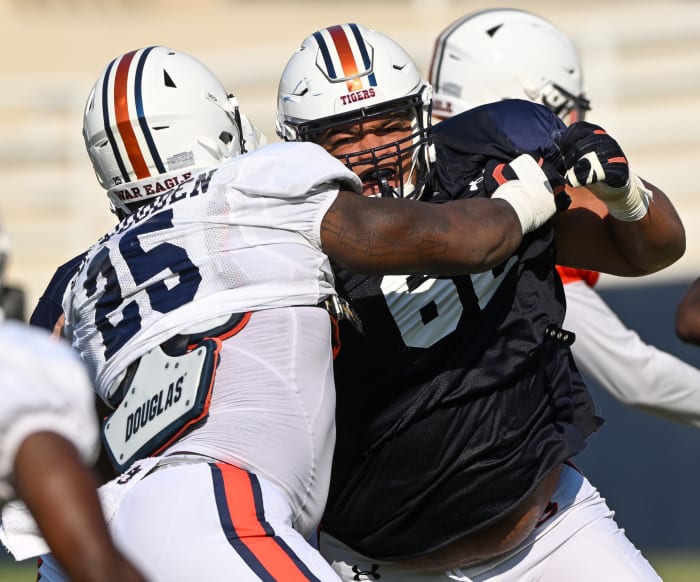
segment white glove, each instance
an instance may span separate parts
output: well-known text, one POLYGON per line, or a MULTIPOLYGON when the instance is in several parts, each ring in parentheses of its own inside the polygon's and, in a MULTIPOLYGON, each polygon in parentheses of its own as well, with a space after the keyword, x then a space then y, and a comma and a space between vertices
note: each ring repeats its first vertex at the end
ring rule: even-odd
POLYGON ((534 231, 552 218, 557 211, 564 209, 562 204, 558 204, 556 198, 562 195, 566 197, 565 206, 568 206, 568 198, 564 192, 564 180, 560 175, 552 170, 548 175, 545 171, 530 154, 522 154, 508 164, 500 164, 488 163, 485 172, 485 180, 488 192, 490 182, 495 181, 498 185, 491 197, 503 199, 513 207, 520 221, 523 234, 534 231))

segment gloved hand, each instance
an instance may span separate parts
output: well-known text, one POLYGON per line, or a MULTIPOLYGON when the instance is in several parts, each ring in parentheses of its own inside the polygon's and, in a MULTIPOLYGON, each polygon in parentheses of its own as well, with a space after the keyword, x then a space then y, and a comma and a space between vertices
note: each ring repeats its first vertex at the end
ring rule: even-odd
POLYGON ((491 197, 504 199, 513 207, 521 223, 523 235, 540 227, 557 212, 565 210, 571 201, 565 191, 565 180, 550 164, 541 159, 539 163, 530 154, 522 154, 508 163, 491 160, 486 163, 484 171, 484 189, 491 197))
POLYGON ((606 204, 611 215, 620 220, 627 221, 639 220, 645 215, 652 196, 651 191, 647 189, 636 175, 630 173, 628 161, 620 145, 602 128, 589 122, 576 122, 569 126, 558 138, 558 144, 565 162, 566 180, 572 187, 585 186, 597 197, 606 204))

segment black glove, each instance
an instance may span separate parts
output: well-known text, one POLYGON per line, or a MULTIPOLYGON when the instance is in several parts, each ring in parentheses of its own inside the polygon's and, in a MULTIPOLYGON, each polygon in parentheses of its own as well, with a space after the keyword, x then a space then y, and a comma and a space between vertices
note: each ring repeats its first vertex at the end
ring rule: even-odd
POLYGON ((585 186, 600 200, 605 203, 610 214, 618 220, 627 221, 635 221, 644 217, 653 198, 653 194, 637 176, 631 173, 627 159, 619 144, 599 126, 586 122, 578 122, 571 125, 556 138, 565 164, 566 171, 565 176, 568 183, 574 187, 585 186))
POLYGON ((572 187, 583 186, 593 186, 592 191, 603 199, 605 188, 596 188, 595 184, 604 183, 607 187, 615 189, 628 187, 630 173, 628 162, 624 153, 618 142, 599 126, 586 122, 576 122, 569 126, 560 136, 558 142, 565 164, 567 181, 572 187))

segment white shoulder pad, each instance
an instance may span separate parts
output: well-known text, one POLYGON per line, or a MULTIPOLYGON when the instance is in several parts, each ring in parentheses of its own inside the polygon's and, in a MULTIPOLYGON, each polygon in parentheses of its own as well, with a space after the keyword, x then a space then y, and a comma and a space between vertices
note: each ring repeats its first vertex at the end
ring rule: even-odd
POLYGON ((361 192, 361 180, 338 160, 325 151, 321 146, 308 142, 277 142, 226 162, 221 167, 220 179, 231 181, 235 189, 247 194, 283 198, 295 198, 304 197, 325 183, 337 182, 339 187, 361 192))

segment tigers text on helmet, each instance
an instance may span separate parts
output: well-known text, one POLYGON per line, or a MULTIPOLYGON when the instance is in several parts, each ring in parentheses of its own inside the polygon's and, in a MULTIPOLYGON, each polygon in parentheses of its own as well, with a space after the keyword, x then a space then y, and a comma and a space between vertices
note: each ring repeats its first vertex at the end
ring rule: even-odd
POLYGON ((132 51, 114 59, 101 74, 88 97, 84 115, 83 134, 87 150, 100 183, 107 191, 113 210, 120 216, 130 213, 145 200, 156 197, 191 177, 194 169, 207 167, 245 151, 237 103, 211 71, 200 62, 189 55, 161 46, 153 46, 132 51))
POLYGON ((281 138, 288 141, 319 141, 326 135, 342 128, 357 126, 380 119, 405 116, 410 130, 404 138, 375 147, 337 156, 365 182, 380 184, 382 195, 418 198, 430 176, 433 151, 429 138, 431 119, 430 111, 432 89, 422 76, 416 64, 404 49, 385 35, 359 24, 345 23, 318 30, 306 38, 287 63, 279 82, 276 130, 281 138), (402 160, 407 160, 411 170, 404 173, 402 160))
POLYGON ((540 103, 548 107, 568 123, 582 119, 590 104, 584 95, 582 68, 578 53, 572 41, 560 30, 543 18, 522 10, 512 9, 490 9, 469 14, 451 24, 437 37, 430 67, 430 80, 434 88, 433 112, 436 117, 444 118, 485 103, 511 98, 518 98, 540 103))

